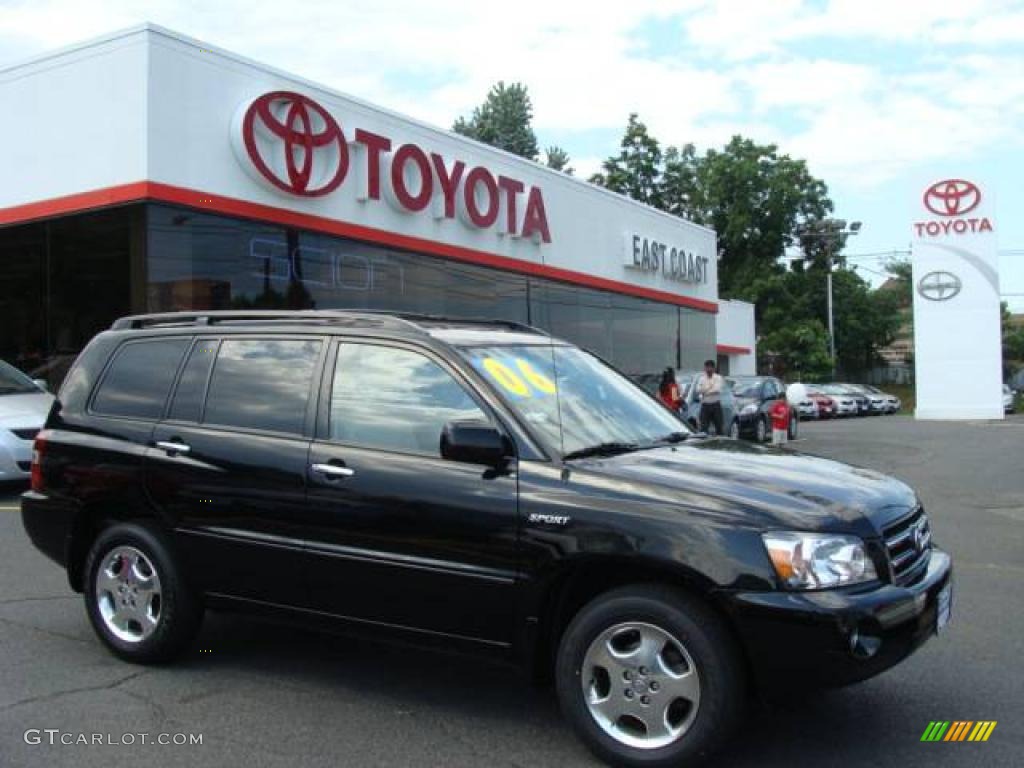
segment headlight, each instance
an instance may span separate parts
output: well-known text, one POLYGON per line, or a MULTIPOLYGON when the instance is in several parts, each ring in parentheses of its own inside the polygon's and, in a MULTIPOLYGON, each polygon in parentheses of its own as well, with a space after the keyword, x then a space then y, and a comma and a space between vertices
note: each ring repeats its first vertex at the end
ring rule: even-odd
POLYGON ((877 579, 876 571, 872 562, 868 557, 862 540, 854 536, 789 532, 763 533, 763 539, 771 561, 781 581, 786 587, 794 589, 813 589, 835 587, 877 579))
POLYGON ((751 403, 743 407, 740 411, 741 415, 752 415, 758 411, 758 404, 751 403))

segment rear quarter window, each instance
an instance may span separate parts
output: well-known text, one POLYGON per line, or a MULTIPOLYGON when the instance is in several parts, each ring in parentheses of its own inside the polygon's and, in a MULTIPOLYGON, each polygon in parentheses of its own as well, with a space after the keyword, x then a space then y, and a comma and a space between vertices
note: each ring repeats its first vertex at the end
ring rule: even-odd
POLYGON ((202 422, 206 424, 294 434, 302 434, 322 346, 322 341, 311 339, 223 339, 220 345, 210 378, 202 422))
POLYGON ((94 396, 91 411, 99 415, 144 419, 157 419, 161 416, 179 365, 189 343, 188 339, 176 338, 130 342, 124 344, 118 349, 94 396))

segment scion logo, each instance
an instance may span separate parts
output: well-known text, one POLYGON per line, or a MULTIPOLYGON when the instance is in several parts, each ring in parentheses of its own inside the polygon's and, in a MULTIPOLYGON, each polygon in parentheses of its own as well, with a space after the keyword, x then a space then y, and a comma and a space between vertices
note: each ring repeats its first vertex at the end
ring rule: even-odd
POLYGON ((242 115, 240 131, 245 153, 262 178, 281 191, 304 197, 318 197, 328 194, 340 186, 348 170, 349 153, 341 128, 332 116, 321 106, 310 98, 296 92, 274 91, 263 95, 251 102, 242 115))
POLYGON ((981 193, 979 188, 971 182, 960 179, 949 179, 932 184, 924 193, 923 201, 926 208, 934 214, 942 216, 956 216, 963 215, 975 209, 981 203, 981 193))
POLYGON ((917 289, 920 296, 928 300, 935 301, 943 301, 951 299, 957 295, 962 289, 962 282, 959 277, 949 272, 943 271, 936 271, 924 275, 918 283, 917 289))

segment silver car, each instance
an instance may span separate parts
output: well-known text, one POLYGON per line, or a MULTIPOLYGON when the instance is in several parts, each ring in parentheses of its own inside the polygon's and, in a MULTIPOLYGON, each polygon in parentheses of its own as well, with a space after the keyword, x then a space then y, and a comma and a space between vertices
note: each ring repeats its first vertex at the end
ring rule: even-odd
POLYGON ((16 368, 0 359, 0 482, 23 480, 29 478, 33 440, 45 421, 54 398, 45 389, 43 383, 34 381, 16 368))
POLYGON ((1015 393, 1008 385, 1004 384, 1003 387, 1003 401, 1004 413, 1011 414, 1015 412, 1015 393))
POLYGON ((883 412, 887 414, 893 414, 898 412, 902 408, 901 400, 896 396, 881 390, 877 387, 870 385, 864 385, 863 388, 876 397, 880 397, 884 402, 884 408, 883 412))
POLYGON ((826 384, 819 387, 820 390, 834 401, 836 409, 836 416, 856 416, 860 413, 857 402, 848 390, 839 385, 833 384, 826 384))

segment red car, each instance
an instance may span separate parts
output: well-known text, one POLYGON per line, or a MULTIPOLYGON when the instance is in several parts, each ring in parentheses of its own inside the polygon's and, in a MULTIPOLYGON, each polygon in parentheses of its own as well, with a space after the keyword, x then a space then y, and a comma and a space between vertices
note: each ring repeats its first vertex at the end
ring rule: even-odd
POLYGON ((818 419, 831 418, 837 415, 837 406, 834 400, 830 396, 811 386, 806 386, 807 397, 811 399, 818 408, 818 419))

